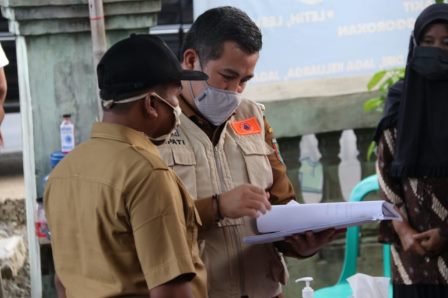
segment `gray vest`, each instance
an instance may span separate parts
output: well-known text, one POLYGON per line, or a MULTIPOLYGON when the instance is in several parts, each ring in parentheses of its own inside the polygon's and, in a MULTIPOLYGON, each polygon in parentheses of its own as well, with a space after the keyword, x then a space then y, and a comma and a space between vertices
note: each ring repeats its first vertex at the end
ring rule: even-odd
MULTIPOLYGON (((180 126, 167 143, 159 147, 162 156, 169 166, 173 168, 194 199, 209 197, 216 193, 226 192, 244 183, 249 183, 264 189, 269 189, 273 181, 273 173, 267 156, 274 151, 265 141, 265 135, 263 114, 259 106, 255 102, 245 99, 238 108, 235 114, 226 123, 217 145, 214 147, 207 135, 194 123, 182 113, 180 126)), ((208 278, 208 290, 210 298, 219 298, 240 297, 245 294, 251 297, 273 297, 281 293, 281 283, 285 283, 288 278, 287 270, 282 257, 271 244, 259 245, 247 245, 243 243, 242 237, 256 234, 255 220, 246 217, 235 219, 226 218, 210 229, 199 232, 199 244, 201 251, 201 256, 207 268, 208 278)))

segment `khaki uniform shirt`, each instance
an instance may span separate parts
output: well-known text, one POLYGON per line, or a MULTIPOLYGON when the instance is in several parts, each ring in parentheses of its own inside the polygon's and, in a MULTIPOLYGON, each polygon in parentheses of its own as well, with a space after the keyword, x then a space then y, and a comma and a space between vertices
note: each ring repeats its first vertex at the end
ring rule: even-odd
POLYGON ((193 111, 183 99, 181 103, 182 110, 181 125, 166 144, 159 147, 163 158, 176 172, 192 196, 198 199, 195 202, 204 223, 199 235, 201 255, 207 267, 209 296, 215 298, 228 298, 245 296, 254 297, 274 297, 281 293, 281 283, 285 283, 288 277, 282 257, 272 244, 258 245, 247 245, 243 243, 242 238, 256 233, 255 222, 251 218, 225 219, 216 222, 216 214, 211 195, 228 191, 244 183, 249 183, 270 191, 272 203, 284 203, 294 198, 294 192, 285 172, 285 168, 272 148, 265 140, 268 135, 272 136, 272 132, 264 121, 262 112, 257 104, 245 99, 230 120, 220 127, 213 127, 193 111), (272 164, 271 159, 277 161, 272 164))
POLYGON ((191 278, 193 291, 196 297, 206 297, 206 273, 197 248, 197 227, 200 223, 192 200, 174 173, 168 169, 161 159, 157 149, 144 134, 120 125, 98 123, 93 126, 91 139, 77 147, 63 159, 51 174, 45 192, 45 207, 52 238, 52 245, 56 271, 66 289, 68 297, 148 297, 148 290, 161 285, 181 275, 191 278))

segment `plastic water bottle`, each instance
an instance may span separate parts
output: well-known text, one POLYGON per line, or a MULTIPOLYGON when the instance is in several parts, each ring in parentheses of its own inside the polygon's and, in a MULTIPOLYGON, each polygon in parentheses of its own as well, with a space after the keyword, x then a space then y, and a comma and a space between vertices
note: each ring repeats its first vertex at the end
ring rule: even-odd
POLYGON ((49 233, 46 216, 45 217, 45 212, 43 204, 43 199, 40 197, 36 199, 37 203, 35 228, 36 230, 36 234, 38 238, 45 238, 49 239, 50 238, 49 233))
POLYGON ((75 145, 75 132, 74 125, 71 120, 71 115, 69 114, 64 114, 63 116, 63 120, 60 126, 61 149, 62 152, 66 154, 67 153, 74 149, 75 145))
MULTIPOLYGON (((55 151, 51 153, 50 158, 51 165, 51 169, 55 168, 58 163, 63 159, 65 155, 63 152, 59 151, 55 151)), ((42 188, 45 188, 45 186, 49 178, 50 174, 48 174, 44 176, 42 183, 42 188)))
POLYGON ((312 277, 305 277, 295 280, 296 284, 297 283, 302 281, 306 283, 306 285, 302 290, 302 298, 314 298, 314 291, 310 286, 310 282, 314 280, 313 279, 312 277))
POLYGON ((51 169, 55 168, 58 163, 64 158, 65 154, 62 153, 64 152, 59 151, 55 151, 51 153, 50 158, 51 165, 51 169))
MULTIPOLYGON (((38 238, 46 238, 51 241, 51 234, 48 227, 45 211, 43 204, 43 199, 44 198, 40 197, 36 199, 36 214, 35 221, 36 219, 35 226, 36 234, 38 238)), ((51 169, 55 168, 58 163, 64 158, 65 154, 60 151, 56 151, 51 153, 50 157, 51 165, 51 169)), ((50 174, 47 174, 43 179, 43 183, 42 187, 45 188, 49 178, 50 174)))

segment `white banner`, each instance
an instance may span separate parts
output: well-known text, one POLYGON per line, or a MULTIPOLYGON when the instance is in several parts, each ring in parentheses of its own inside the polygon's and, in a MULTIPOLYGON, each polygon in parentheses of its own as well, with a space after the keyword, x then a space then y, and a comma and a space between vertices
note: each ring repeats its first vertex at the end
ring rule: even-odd
POLYGON ((242 9, 258 24, 263 34, 263 47, 253 83, 278 83, 291 81, 323 79, 328 78, 362 76, 370 75, 379 70, 399 66, 404 66, 406 57, 409 38, 417 15, 427 6, 435 1, 422 0, 264 0, 195 0, 194 7, 196 17, 205 10, 213 7, 229 5, 242 9))

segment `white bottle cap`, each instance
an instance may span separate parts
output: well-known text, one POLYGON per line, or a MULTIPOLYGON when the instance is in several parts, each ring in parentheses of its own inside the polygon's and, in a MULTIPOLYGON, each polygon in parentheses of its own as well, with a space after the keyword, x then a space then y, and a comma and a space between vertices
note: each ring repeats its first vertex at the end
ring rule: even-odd
POLYGON ((313 298, 314 296, 314 291, 310 286, 310 282, 314 280, 313 279, 312 277, 305 277, 295 280, 296 283, 304 281, 306 284, 306 285, 302 290, 302 298, 313 298))

